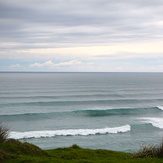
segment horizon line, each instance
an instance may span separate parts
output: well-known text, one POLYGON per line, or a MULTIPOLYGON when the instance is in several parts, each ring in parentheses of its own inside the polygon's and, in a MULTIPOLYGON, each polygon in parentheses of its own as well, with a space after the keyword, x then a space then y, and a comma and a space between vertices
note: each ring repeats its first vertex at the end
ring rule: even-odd
POLYGON ((142 71, 144 72, 137 71, 133 71, 127 72, 128 71, 121 72, 107 71, 109 72, 101 71, 102 72, 94 71, 89 71, 87 72, 83 71, 85 72, 80 71, 82 72, 78 71, 69 71, 71 72, 62 71, 56 72, 58 71, 54 72, 56 71, 0 71, 0 73, 163 73, 163 72, 158 72, 160 71, 157 72, 142 71))

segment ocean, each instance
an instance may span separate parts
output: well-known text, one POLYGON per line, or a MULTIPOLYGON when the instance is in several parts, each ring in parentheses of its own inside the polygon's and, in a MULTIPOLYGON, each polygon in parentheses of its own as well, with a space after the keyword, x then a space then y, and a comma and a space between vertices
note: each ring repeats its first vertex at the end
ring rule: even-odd
POLYGON ((119 151, 132 152, 139 150, 143 145, 159 143, 163 137, 163 73, 11 73, 0 73, 0 123, 6 125, 10 130, 10 138, 18 139, 23 142, 27 142, 32 143, 44 149, 51 149, 70 146, 76 144, 84 148, 99 149, 106 149, 119 151))

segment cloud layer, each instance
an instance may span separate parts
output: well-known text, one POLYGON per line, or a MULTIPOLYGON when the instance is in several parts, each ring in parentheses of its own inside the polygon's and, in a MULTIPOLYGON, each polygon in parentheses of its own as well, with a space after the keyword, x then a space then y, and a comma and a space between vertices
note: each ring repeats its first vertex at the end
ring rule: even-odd
POLYGON ((163 62, 163 52, 162 48, 163 44, 163 0, 142 0, 144 1, 136 0, 79 0, 34 0, 36 1, 28 0, 15 1, 9 0, 0 0, 0 70, 5 71, 19 70, 28 71, 85 71, 163 71, 161 60, 163 62))

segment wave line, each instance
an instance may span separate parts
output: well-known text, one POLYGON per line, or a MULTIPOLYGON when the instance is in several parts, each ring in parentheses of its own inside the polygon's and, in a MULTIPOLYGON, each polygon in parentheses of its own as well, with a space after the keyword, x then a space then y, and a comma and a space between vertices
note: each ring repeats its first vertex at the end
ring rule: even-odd
POLYGON ((98 135, 109 134, 114 134, 127 132, 131 130, 131 129, 130 125, 125 125, 123 126, 111 128, 92 129, 71 129, 59 130, 55 130, 45 131, 47 130, 41 131, 37 131, 19 132, 10 132, 10 138, 18 139, 22 139, 39 138, 45 138, 59 136, 82 136, 95 135, 100 134, 98 135))

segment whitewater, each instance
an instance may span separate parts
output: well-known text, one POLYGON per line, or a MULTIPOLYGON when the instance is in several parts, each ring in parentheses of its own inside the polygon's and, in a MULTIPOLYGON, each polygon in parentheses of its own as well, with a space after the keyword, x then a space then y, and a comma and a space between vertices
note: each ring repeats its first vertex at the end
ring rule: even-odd
POLYGON ((0 123, 5 124, 10 130, 9 138, 19 139, 19 141, 32 143, 44 149, 50 149, 70 146, 73 144, 77 144, 83 148, 102 149, 107 149, 131 152, 138 150, 143 144, 155 144, 162 140, 163 134, 163 73, 0 73, 0 123))
POLYGON ((125 132, 130 131, 130 126, 128 125, 126 125, 124 126, 112 128, 96 129, 85 129, 69 130, 64 130, 48 131, 40 131, 24 132, 11 132, 9 137, 12 138, 16 139, 31 138, 37 138, 46 137, 63 136, 71 136, 80 135, 85 136, 89 135, 102 134, 107 134, 111 133, 114 134, 112 133, 125 132))

